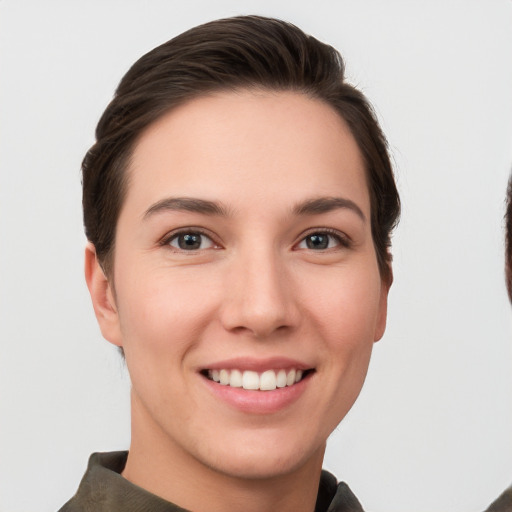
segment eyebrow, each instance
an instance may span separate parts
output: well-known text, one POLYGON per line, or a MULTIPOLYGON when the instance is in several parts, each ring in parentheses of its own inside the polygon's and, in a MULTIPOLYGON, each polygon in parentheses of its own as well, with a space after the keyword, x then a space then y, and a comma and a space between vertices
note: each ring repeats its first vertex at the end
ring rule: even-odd
MULTIPOLYGON (((227 217, 229 215, 228 211, 222 204, 212 201, 197 198, 179 197, 177 198, 165 198, 155 203, 148 208, 144 214, 143 218, 145 219, 161 212, 168 211, 185 211, 207 215, 227 217)), ((366 221, 366 217, 359 206, 349 199, 337 197, 322 197, 305 201, 297 204, 293 209, 294 215, 312 215, 326 213, 338 209, 348 209, 353 211, 364 221, 366 221)))
POLYGON ((310 200, 297 204, 293 210, 294 213, 298 215, 319 214, 326 213, 338 209, 348 209, 356 213, 362 220, 366 222, 366 218, 361 208, 354 202, 348 199, 339 197, 323 197, 310 200))
POLYGON ((168 211, 184 211, 217 216, 228 216, 228 210, 219 203, 211 201, 195 198, 179 197, 177 198, 165 198, 155 203, 146 210, 143 217, 145 219, 161 212, 168 211))

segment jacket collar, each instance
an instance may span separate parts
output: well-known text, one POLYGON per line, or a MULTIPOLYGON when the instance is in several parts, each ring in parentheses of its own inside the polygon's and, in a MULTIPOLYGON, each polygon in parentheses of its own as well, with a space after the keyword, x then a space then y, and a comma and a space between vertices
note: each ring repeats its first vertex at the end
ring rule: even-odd
MULTIPOLYGON (((91 510, 99 512, 187 512, 187 511, 141 488, 125 479, 121 475, 126 463, 128 451, 96 453, 91 455, 87 470, 74 497, 63 506, 59 512, 83 512, 91 510)), ((345 483, 337 483, 336 478, 326 471, 322 471, 315 512, 364 512, 358 500, 345 483)))

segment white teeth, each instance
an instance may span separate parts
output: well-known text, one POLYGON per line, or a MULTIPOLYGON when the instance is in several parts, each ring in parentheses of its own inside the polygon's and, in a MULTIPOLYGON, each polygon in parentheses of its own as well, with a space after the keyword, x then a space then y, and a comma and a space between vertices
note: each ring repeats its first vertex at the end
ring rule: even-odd
POLYGON ((228 371, 224 369, 221 369, 220 372, 220 384, 224 385, 228 385, 230 381, 230 376, 228 371))
POLYGON ((260 381, 258 373, 253 371, 244 371, 242 379, 242 387, 247 390, 258 390, 260 387, 260 381))
POLYGON ((260 384, 259 389, 262 390, 272 390, 276 389, 276 376, 275 371, 271 370, 270 370, 263 372, 260 378, 260 384))
POLYGON ((230 379, 229 384, 232 387, 242 387, 243 385, 243 378, 242 374, 238 369, 237 371, 236 369, 231 371, 230 379))
POLYGON ((277 370, 267 370, 260 374, 254 371, 243 371, 236 369, 231 370, 225 369, 215 370, 208 370, 208 377, 212 380, 221 384, 237 388, 242 388, 248 390, 256 390, 269 391, 290 386, 300 381, 303 376, 303 370, 292 369, 287 371, 283 369, 277 370))
POLYGON ((287 380, 286 370, 279 370, 278 375, 277 373, 276 385, 278 388, 282 388, 286 386, 287 380))

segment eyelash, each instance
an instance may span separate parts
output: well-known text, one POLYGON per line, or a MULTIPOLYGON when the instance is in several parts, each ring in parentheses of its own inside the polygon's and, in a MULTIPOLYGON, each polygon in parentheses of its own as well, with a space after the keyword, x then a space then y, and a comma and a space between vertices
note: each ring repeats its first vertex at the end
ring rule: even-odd
MULTIPOLYGON (((296 246, 302 243, 309 237, 313 235, 326 235, 334 239, 339 245, 339 247, 348 249, 352 247, 352 240, 346 235, 336 230, 329 228, 312 228, 306 233, 302 235, 298 243, 296 246)), ((316 251, 319 252, 324 252, 329 249, 337 249, 335 248, 328 248, 326 249, 316 251)), ((313 251, 315 249, 308 249, 313 251)))
POLYGON ((171 242, 177 239, 182 235, 199 235, 206 238, 211 241, 214 247, 212 248, 219 248, 220 246, 212 235, 201 228, 190 227, 188 228, 180 229, 172 232, 166 235, 158 244, 162 246, 167 246, 174 250, 178 252, 188 252, 192 253, 197 252, 201 250, 207 250, 205 249, 187 250, 171 246, 171 242))
MULTIPOLYGON (((200 228, 190 227, 171 232, 163 238, 159 243, 159 245, 169 247, 178 252, 187 252, 194 253, 203 250, 207 250, 212 248, 217 249, 221 247, 220 245, 211 234, 200 228), (212 243, 213 247, 202 249, 201 248, 189 250, 171 246, 171 243, 182 235, 198 235, 202 237, 206 237, 212 243)), ((338 245, 343 248, 352 248, 352 242, 350 238, 336 230, 328 228, 314 228, 302 235, 298 243, 294 244, 294 248, 306 241, 307 238, 314 235, 327 236, 335 240, 338 245)), ((324 252, 330 249, 337 249, 330 247, 326 247, 328 248, 315 250, 311 248, 297 249, 300 250, 310 250, 316 252, 324 252)))

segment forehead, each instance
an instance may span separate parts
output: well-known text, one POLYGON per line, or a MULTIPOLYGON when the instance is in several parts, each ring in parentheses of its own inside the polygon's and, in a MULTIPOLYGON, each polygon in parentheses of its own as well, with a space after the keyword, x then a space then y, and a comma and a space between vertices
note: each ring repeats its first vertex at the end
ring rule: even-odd
POLYGON ((290 200, 302 201, 304 194, 326 196, 341 193, 350 195, 360 203, 362 208, 370 208, 363 160, 359 149, 345 122, 333 108, 323 102, 295 92, 277 92, 262 90, 242 90, 233 92, 221 92, 197 98, 170 111, 146 129, 134 149, 129 170, 127 201, 137 200, 141 209, 160 195, 200 196, 206 198, 216 194, 228 196, 235 202, 253 198, 257 193, 268 201, 279 201, 285 195, 290 200))

